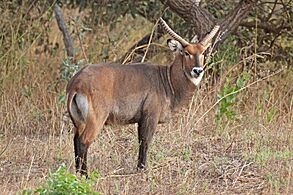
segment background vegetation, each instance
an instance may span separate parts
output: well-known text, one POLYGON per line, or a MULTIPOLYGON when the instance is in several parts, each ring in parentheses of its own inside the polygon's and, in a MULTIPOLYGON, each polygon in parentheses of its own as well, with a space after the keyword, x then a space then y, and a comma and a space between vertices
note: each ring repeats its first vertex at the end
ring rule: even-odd
MULTIPOLYGON (((136 42, 152 31, 157 18, 163 14, 170 25, 183 36, 189 38, 193 35, 187 23, 163 6, 160 1, 108 1, 64 1, 60 2, 67 26, 74 44, 74 58, 67 56, 63 42, 63 37, 57 26, 52 6, 44 1, 26 1, 12 0, 0 3, 0 64, 0 191, 5 194, 18 192, 31 193, 46 193, 53 189, 84 193, 100 192, 102 194, 177 194, 244 193, 287 194, 293 193, 293 85, 293 36, 293 5, 292 1, 278 1, 255 7, 249 16, 225 42, 221 44, 211 61, 211 69, 194 95, 193 100, 189 107, 176 114, 171 122, 159 126, 150 150, 149 169, 144 172, 136 172, 135 168, 138 149, 136 125, 113 127, 107 126, 90 148, 89 157, 90 169, 94 176, 93 182, 87 183, 81 178, 74 176, 74 165, 72 126, 66 113, 65 104, 66 97, 64 91, 67 81, 76 70, 89 63, 96 63, 104 61, 120 61, 136 42), (274 12, 270 12, 275 4, 276 8, 274 12), (59 184, 65 188, 57 188, 59 184)), ((154 41, 148 54, 148 61, 165 64, 172 60, 172 55, 165 45, 168 35, 162 36, 154 41)), ((201 4, 218 18, 231 9, 234 1, 207 0, 201 4)))

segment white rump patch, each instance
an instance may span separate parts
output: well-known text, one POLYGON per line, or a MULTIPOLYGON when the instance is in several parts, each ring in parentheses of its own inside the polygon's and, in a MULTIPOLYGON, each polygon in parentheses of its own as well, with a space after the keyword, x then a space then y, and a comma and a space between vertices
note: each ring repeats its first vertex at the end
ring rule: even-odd
POLYGON ((86 120, 88 112, 88 102, 87 97, 81 94, 77 93, 76 96, 76 101, 80 110, 84 120, 86 120))
POLYGON ((71 105, 71 114, 74 119, 80 121, 80 120, 85 121, 87 117, 89 107, 87 97, 79 93, 76 93, 74 102, 71 105))

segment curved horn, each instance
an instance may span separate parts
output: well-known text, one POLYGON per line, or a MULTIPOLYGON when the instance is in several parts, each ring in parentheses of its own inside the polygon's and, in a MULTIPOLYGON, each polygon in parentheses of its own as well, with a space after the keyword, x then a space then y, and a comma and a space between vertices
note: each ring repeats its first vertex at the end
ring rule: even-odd
POLYGON ((165 21, 161 18, 160 17, 160 21, 163 27, 168 33, 168 34, 176 40, 180 42, 184 48, 185 47, 190 44, 188 43, 190 42, 188 42, 185 40, 171 29, 165 21))
POLYGON ((216 34, 218 31, 220 27, 219 25, 216 25, 208 35, 206 35, 200 43, 205 47, 207 46, 212 39, 216 34))

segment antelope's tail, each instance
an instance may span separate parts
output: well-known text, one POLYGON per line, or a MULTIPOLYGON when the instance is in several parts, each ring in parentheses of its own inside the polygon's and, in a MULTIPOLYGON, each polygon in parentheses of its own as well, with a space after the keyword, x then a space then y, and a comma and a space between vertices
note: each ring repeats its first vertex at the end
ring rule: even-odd
POLYGON ((78 92, 74 91, 70 91, 68 95, 67 108, 72 121, 78 132, 75 133, 77 133, 80 135, 81 135, 85 127, 85 125, 87 118, 89 110, 89 104, 88 100, 86 96, 78 92))

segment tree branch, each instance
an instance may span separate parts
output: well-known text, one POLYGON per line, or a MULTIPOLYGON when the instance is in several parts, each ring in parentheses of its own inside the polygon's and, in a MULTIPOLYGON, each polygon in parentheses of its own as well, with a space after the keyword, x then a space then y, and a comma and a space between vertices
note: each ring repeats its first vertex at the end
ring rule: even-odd
MULTIPOLYGON (((258 23, 257 26, 259 28, 264 30, 264 31, 268 33, 272 33, 277 34, 281 32, 279 31, 285 30, 289 30, 287 31, 291 30, 291 27, 288 25, 281 24, 278 26, 273 26, 272 24, 268 23, 258 23)), ((240 25, 241 26, 249 28, 255 28, 255 22, 241 22, 240 25)))
POLYGON ((194 0, 170 0, 164 1, 166 0, 161 0, 162 3, 166 5, 175 13, 182 18, 188 23, 189 23, 194 32, 194 34, 198 35, 199 40, 201 40, 214 26, 216 22, 216 20, 212 14, 211 14, 205 9, 198 6, 198 1, 194 0))
POLYGON ((161 0, 162 3, 170 7, 171 10, 176 13, 188 23, 189 23, 193 30, 194 34, 198 35, 200 41, 214 26, 217 22, 221 27, 219 32, 226 32, 222 36, 219 42, 220 43, 224 41, 228 35, 230 35, 239 25, 242 20, 247 17, 248 14, 252 9, 258 0, 241 0, 235 8, 223 18, 221 20, 217 20, 214 16, 205 9, 199 6, 197 0, 161 0))
POLYGON ((59 29, 62 33, 63 35, 63 39, 67 54, 68 57, 74 58, 74 49, 71 37, 69 33, 65 23, 64 20, 63 14, 61 9, 57 3, 55 3, 54 6, 54 11, 56 19, 59 29))
POLYGON ((240 24, 243 20, 243 19, 247 17, 250 12, 256 4, 258 0, 241 0, 237 6, 229 13, 227 15, 225 18, 224 17, 220 23, 220 24, 222 31, 227 29, 227 33, 226 33, 222 36, 222 40, 226 40, 224 39, 233 32, 240 24))
MULTIPOLYGON (((123 62, 127 63, 131 61, 132 62, 140 62, 142 59, 145 53, 145 49, 144 48, 140 48, 138 47, 148 44, 151 37, 151 33, 150 33, 146 35, 136 43, 128 50, 126 54, 123 55, 117 62, 121 63, 123 62), (133 55, 134 57, 135 58, 130 58, 125 62, 129 55, 133 55), (139 49, 135 49, 138 48, 139 48, 139 49), (134 52, 132 51, 135 50, 134 52)), ((152 38, 151 43, 160 39, 164 34, 163 28, 159 25, 158 25, 156 33, 154 37, 152 38)))

